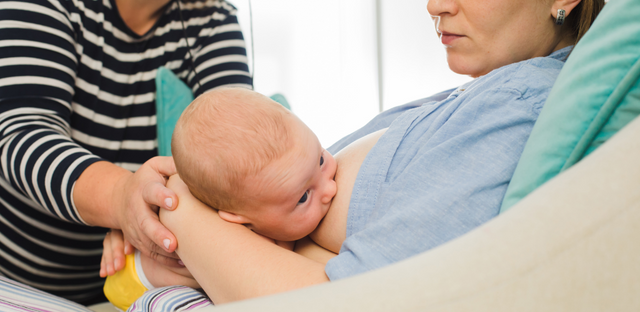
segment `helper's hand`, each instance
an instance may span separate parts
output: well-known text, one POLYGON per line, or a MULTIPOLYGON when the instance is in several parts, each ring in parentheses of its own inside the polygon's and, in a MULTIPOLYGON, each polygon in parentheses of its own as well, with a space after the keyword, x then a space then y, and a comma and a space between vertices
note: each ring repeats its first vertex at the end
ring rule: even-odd
POLYGON ((197 281, 193 277, 186 267, 183 266, 179 267, 173 267, 165 266, 160 263, 141 254, 141 264, 146 277, 151 284, 156 287, 160 287, 178 285, 188 286, 192 288, 201 288, 197 281))
POLYGON ((124 268, 125 260, 125 255, 132 254, 135 249, 133 247, 129 242, 125 240, 121 230, 112 229, 111 231, 107 233, 103 242, 103 253, 100 266, 100 277, 104 278, 104 277, 113 275, 118 271, 124 268))
POLYGON ((165 187, 168 176, 176 173, 175 165, 172 157, 155 157, 144 163, 134 174, 120 179, 114 190, 116 206, 116 217, 124 235, 125 240, 129 242, 144 255, 167 266, 182 267, 178 262, 179 258, 174 252, 177 246, 176 237, 158 221, 158 211, 159 207, 170 210, 176 209, 178 202, 178 197, 173 191, 165 187))

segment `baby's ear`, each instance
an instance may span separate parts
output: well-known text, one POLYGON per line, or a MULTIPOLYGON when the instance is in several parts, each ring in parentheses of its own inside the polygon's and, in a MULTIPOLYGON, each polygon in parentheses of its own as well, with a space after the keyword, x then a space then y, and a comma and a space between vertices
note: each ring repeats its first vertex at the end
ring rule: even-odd
POLYGON ((220 217, 224 220, 228 222, 234 223, 243 224, 249 223, 249 220, 243 216, 230 212, 219 210, 218 213, 220 217))

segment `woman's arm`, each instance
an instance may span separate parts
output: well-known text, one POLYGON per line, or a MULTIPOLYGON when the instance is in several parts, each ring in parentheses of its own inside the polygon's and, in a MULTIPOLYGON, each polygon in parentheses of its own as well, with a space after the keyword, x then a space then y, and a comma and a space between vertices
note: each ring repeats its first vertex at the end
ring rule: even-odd
POLYGON ((175 191, 180 199, 179 207, 173 211, 161 210, 160 217, 162 222, 178 239, 178 246, 176 250, 185 264, 213 302, 218 304, 281 292, 329 281, 324 271, 324 264, 307 258, 268 242, 243 226, 226 222, 220 218, 215 210, 203 204, 191 195, 186 185, 176 176, 172 176, 167 185, 175 191))
MULTIPOLYGON (((176 172, 171 159, 155 160, 155 165, 147 166, 147 173, 134 174, 102 159, 71 138, 73 132, 82 133, 88 129, 73 128, 74 102, 79 101, 75 96, 83 91, 76 88, 76 81, 83 81, 75 75, 80 69, 82 56, 77 54, 77 35, 62 5, 54 1, 8 2, 0 10, 0 19, 12 27, 0 28, 0 40, 5 43, 0 50, 0 67, 4 68, 0 90, 0 163, 3 181, 0 187, 21 200, 28 206, 43 210, 60 219, 74 223, 123 229, 132 243, 149 255, 151 251, 171 255, 165 250, 173 250, 175 243, 165 247, 150 248, 157 245, 163 246, 163 240, 176 241, 172 234, 157 221, 157 215, 150 207, 167 207, 165 199, 172 198, 172 207, 177 206, 177 196, 170 190, 165 188, 165 177, 176 172), (156 168, 168 170, 151 172, 156 168)), ((2 199, 11 206, 11 197, 7 196, 2 199)))
POLYGON ((222 85, 253 89, 253 79, 249 70, 244 38, 237 17, 237 10, 227 2, 212 4, 213 10, 204 10, 188 2, 183 1, 181 7, 186 26, 187 38, 197 38, 191 45, 191 53, 189 57, 193 63, 196 74, 189 67, 189 73, 184 80, 193 91, 195 98, 207 91, 222 85), (208 21, 206 25, 201 26, 203 21, 208 21))

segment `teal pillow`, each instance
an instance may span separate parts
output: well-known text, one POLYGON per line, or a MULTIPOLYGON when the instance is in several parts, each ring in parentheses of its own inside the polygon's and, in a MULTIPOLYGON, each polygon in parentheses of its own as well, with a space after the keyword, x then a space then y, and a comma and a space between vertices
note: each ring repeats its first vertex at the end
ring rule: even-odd
MULTIPOLYGON (((171 137, 176 124, 180 116, 184 110, 194 99, 193 93, 189 87, 169 69, 165 67, 158 68, 155 81, 156 85, 156 106, 157 128, 158 155, 163 156, 171 156, 171 137)), ((287 100, 284 95, 277 93, 271 96, 271 99, 279 103, 290 110, 291 108, 287 100)))
POLYGON ((280 94, 281 93, 277 93, 270 96, 271 99, 280 104, 289 110, 291 110, 291 108, 287 100, 284 95, 280 94))
POLYGON ((505 211, 542 184, 573 165, 598 147, 633 119, 640 114, 640 10, 640 0, 616 0, 608 2, 591 28, 571 53, 555 84, 526 145, 502 204, 501 212, 505 211))
POLYGON ((194 97, 192 92, 187 85, 176 76, 171 70, 164 67, 158 68, 155 81, 156 85, 156 106, 157 128, 158 154, 161 156, 171 156, 171 137, 176 124, 181 114, 188 105, 193 101, 194 97))

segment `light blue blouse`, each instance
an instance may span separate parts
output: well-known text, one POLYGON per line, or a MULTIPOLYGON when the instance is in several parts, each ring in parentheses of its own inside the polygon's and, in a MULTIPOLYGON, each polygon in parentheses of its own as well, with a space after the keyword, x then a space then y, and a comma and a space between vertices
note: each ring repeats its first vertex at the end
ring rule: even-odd
POLYGON ((327 149, 333 154, 363 135, 388 127, 386 132, 368 154, 360 169, 354 186, 348 214, 347 237, 338 256, 329 261, 325 270, 331 280, 343 278, 384 266, 423 252, 464 234, 496 216, 510 180, 528 137, 553 84, 571 49, 567 47, 548 56, 532 59, 499 68, 460 87, 382 113, 364 127, 327 149))

